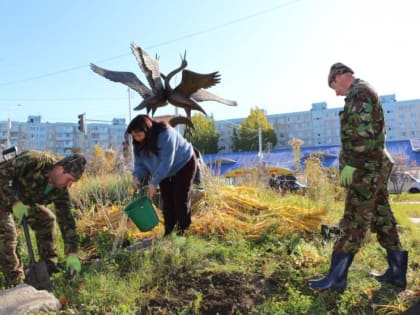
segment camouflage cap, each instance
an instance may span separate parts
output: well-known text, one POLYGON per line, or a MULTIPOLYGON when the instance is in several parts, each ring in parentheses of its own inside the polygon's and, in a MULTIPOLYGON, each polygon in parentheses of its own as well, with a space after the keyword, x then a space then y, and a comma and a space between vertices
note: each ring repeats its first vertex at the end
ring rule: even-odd
POLYGON ((336 63, 331 66, 330 71, 328 77, 328 85, 331 86, 331 84, 335 79, 335 77, 339 74, 349 73, 354 74, 353 70, 349 67, 345 65, 342 63, 336 63))
POLYGON ((60 165, 63 166, 65 172, 70 174, 76 179, 74 180, 79 180, 83 173, 85 168, 86 160, 84 156, 76 153, 66 157, 56 163, 56 165, 60 165))

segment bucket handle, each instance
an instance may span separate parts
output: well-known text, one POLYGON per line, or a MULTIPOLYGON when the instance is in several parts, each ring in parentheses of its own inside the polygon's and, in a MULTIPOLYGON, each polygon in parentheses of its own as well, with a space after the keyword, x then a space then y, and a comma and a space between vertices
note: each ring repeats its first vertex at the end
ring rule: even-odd
POLYGON ((132 200, 134 200, 134 199, 143 197, 143 193, 142 193, 141 189, 136 189, 138 190, 134 190, 132 197, 132 200))
POLYGON ((140 187, 138 187, 138 188, 134 190, 132 199, 134 200, 136 198, 140 198, 146 195, 144 192, 147 190, 148 185, 140 185, 140 187))
MULTIPOLYGON (((145 192, 148 186, 149 185, 144 185, 139 188, 135 189, 134 190, 131 200, 139 199, 143 197, 148 196, 143 192, 145 192)), ((153 202, 152 198, 147 197, 152 202, 153 204, 153 202)))

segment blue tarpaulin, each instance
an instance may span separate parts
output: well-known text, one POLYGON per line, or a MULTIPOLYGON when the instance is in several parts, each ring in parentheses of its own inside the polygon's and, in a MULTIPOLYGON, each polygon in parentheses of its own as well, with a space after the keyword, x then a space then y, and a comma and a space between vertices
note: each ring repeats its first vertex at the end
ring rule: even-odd
MULTIPOLYGON (((272 152, 264 152, 261 160, 257 151, 228 153, 206 154, 203 155, 203 160, 213 173, 217 175, 223 175, 236 169, 243 168, 257 168, 262 160, 265 167, 275 167, 295 170, 295 163, 292 148, 273 150, 272 152)), ((408 167, 420 166, 420 153, 419 146, 420 140, 405 140, 403 141, 390 141, 386 143, 386 147, 393 158, 397 159, 402 156, 406 161, 408 167)), ((341 146, 336 145, 334 146, 324 146, 302 147, 300 151, 300 162, 302 166, 308 157, 312 154, 317 153, 321 158, 322 163, 324 167, 338 167, 338 158, 341 146)))

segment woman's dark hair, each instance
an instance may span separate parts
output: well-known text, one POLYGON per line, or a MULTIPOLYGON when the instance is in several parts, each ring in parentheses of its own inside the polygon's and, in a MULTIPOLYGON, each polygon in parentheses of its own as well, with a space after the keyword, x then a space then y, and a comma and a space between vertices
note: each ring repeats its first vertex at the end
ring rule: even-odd
POLYGON ((135 117, 129 124, 126 130, 126 133, 129 134, 134 131, 143 131, 145 134, 145 140, 142 142, 138 142, 133 137, 132 141, 134 153, 137 155, 143 150, 147 153, 152 153, 156 155, 158 154, 157 140, 158 134, 169 126, 165 123, 152 120, 149 116, 141 114, 135 117))

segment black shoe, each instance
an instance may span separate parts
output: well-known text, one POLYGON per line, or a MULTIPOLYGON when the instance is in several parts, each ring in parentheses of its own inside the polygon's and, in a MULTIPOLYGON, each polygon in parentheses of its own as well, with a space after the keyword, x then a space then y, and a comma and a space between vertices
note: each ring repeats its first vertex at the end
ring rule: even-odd
POLYGON ((391 250, 387 249, 387 260, 389 266, 385 273, 381 275, 373 273, 370 275, 374 276, 377 281, 382 282, 386 282, 401 288, 405 290, 407 282, 406 280, 406 276, 408 261, 408 252, 400 250, 391 250))
POLYGON ((354 258, 354 254, 350 253, 341 253, 334 251, 332 257, 330 269, 328 274, 325 278, 309 280, 309 284, 313 289, 322 290, 330 289, 334 290, 343 291, 347 286, 347 276, 348 270, 354 258))

